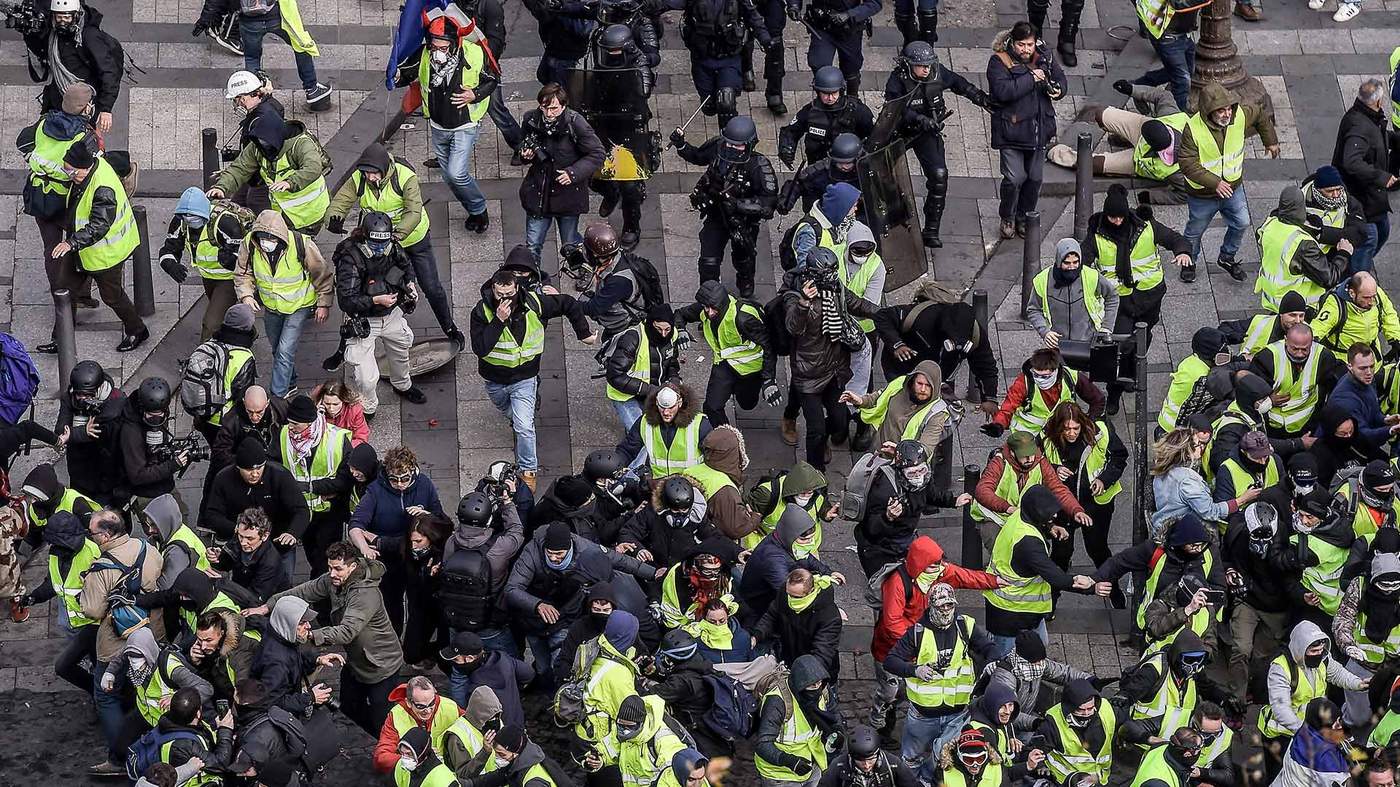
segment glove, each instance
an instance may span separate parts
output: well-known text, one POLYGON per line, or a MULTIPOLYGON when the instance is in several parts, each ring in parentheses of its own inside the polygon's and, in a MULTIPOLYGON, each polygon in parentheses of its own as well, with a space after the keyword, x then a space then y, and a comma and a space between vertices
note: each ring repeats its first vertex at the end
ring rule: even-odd
POLYGON ((980 427, 980 431, 984 434, 994 438, 1000 438, 1005 432, 1005 427, 995 422, 989 422, 980 427))
POLYGON ((795 165, 795 155, 796 151, 792 148, 786 149, 779 149, 778 156, 781 162, 789 169, 794 169, 795 165))
POLYGON ((925 681, 932 681, 937 677, 938 673, 931 665, 923 665, 916 668, 915 672, 918 679, 925 681))
POLYGON ((941 128, 940 122, 935 118, 931 116, 921 115, 918 121, 919 127, 925 132, 938 132, 941 128))
POLYGON ((811 762, 804 760, 793 766, 791 769, 796 775, 804 779, 812 774, 813 770, 813 766, 811 762))
POLYGON ((1118 682, 1121 676, 1116 675, 1109 677, 1100 677, 1096 676, 1091 679, 1091 683, 1096 690, 1101 690, 1107 686, 1118 682))
POLYGON ((1238 696, 1232 696, 1225 699, 1222 706, 1228 715, 1238 718, 1242 718, 1245 714, 1247 709, 1245 704, 1238 696))
POLYGON ((775 381, 770 380, 764 384, 762 391, 762 395, 765 402, 771 406, 775 406, 782 401, 782 393, 775 381))
POLYGON ((800 5, 794 5, 790 4, 786 6, 786 14, 788 19, 795 22, 799 22, 801 19, 802 10, 800 5))
POLYGON ((188 275, 187 271, 172 254, 161 255, 159 262, 160 267, 178 284, 182 284, 186 279, 188 275))
POLYGON ((111 693, 115 687, 115 675, 110 672, 105 672, 100 680, 100 687, 103 691, 111 693))
POLYGON ((206 34, 210 28, 210 26, 203 22, 198 22, 193 28, 191 32, 192 37, 198 38, 206 34))
POLYGON ((344 227, 345 217, 341 216, 332 216, 327 223, 327 228, 331 233, 339 235, 346 232, 344 227))
POLYGON ((685 352, 694 344, 694 340, 690 333, 684 329, 677 330, 676 347, 678 352, 685 352))
POLYGON ((33 596, 27 593, 16 599, 16 603, 20 606, 25 607, 33 606, 34 603, 33 596))
POLYGON ((685 139, 684 132, 678 128, 672 131, 669 137, 669 145, 673 148, 678 148, 685 144, 685 139))
POLYGON ((771 51, 778 43, 770 36, 759 40, 759 45, 765 53, 771 51))
POLYGON ((1113 85, 1114 90, 1126 96, 1131 96, 1134 87, 1132 83, 1125 79, 1119 79, 1114 82, 1113 85))
POLYGON ((843 11, 838 12, 827 12, 827 21, 831 26, 840 27, 844 27, 850 23, 850 13, 843 11))
POLYGON ((1400 342, 1391 341, 1389 344, 1389 348, 1384 357, 1384 361, 1388 363, 1393 363, 1400 359, 1400 342))

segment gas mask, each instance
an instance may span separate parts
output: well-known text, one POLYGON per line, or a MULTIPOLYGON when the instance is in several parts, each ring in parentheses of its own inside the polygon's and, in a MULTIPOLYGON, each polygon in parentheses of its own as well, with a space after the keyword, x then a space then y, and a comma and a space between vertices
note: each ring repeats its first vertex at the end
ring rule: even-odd
POLYGON ((1181 654, 1173 666, 1181 680, 1189 680, 1205 668, 1207 657, 1204 652, 1189 652, 1181 654))
POLYGON ((430 58, 432 64, 440 66, 446 63, 449 58, 449 54, 446 50, 438 49, 434 49, 431 51, 430 58))
POLYGON ((925 487, 929 481, 931 476, 930 467, 926 464, 920 464, 909 467, 903 468, 902 473, 904 479, 911 489, 919 490, 925 487))
POLYGON ((943 345, 945 353, 949 353, 960 352, 964 354, 970 353, 973 347, 973 343, 970 339, 960 344, 955 344, 950 338, 944 338, 943 345))
POLYGON ((1374 586, 1377 593, 1388 598, 1393 597, 1400 593, 1400 579, 1390 579, 1388 580, 1380 580, 1375 582, 1374 586))
POLYGON ((258 247, 266 254, 272 254, 277 252, 280 246, 279 241, 274 238, 269 238, 265 237, 258 240, 258 247))
POLYGON ((1055 386, 1058 376, 1055 371, 1043 372, 1036 370, 1032 370, 1032 376, 1033 382, 1039 390, 1049 390, 1055 386))
POLYGON ((1263 527, 1248 530, 1249 538, 1249 549, 1251 553, 1257 557, 1263 557, 1267 554, 1269 547, 1273 540, 1274 532, 1271 528, 1263 527))
POLYGON ((240 121, 248 116, 249 109, 240 103, 234 102, 234 111, 236 116, 240 121))
POLYGON ((682 511, 680 512, 668 510, 663 513, 663 518, 669 527, 673 529, 679 529, 685 527, 689 518, 688 512, 682 511))

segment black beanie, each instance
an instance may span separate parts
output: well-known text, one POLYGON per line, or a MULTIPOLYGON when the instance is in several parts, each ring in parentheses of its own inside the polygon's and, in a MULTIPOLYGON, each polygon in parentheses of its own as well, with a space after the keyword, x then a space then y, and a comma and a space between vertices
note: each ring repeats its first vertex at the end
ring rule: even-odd
POLYGON ((498 730, 495 736, 494 744, 503 748, 515 754, 519 754, 524 748, 526 741, 526 734, 524 728, 519 725, 507 725, 498 730))
POLYGON ((313 400, 305 394, 297 396, 291 400, 287 414, 287 420, 299 423, 313 423, 317 417, 317 409, 313 400))
POLYGON ((1033 630, 1022 630, 1015 636, 1015 652, 1025 661, 1031 663, 1037 663, 1046 659, 1047 653, 1045 644, 1037 632, 1033 630))
POLYGON ((237 468, 248 470, 252 470, 264 464, 267 460, 267 450, 260 440, 250 435, 239 443, 235 456, 237 468))
POLYGON ((563 476, 554 485, 554 496, 564 505, 576 508, 585 504, 588 500, 592 493, 592 485, 580 476, 563 476))
POLYGON ((1203 326, 1194 333, 1191 340, 1192 352, 1203 360, 1213 363, 1215 355, 1223 351, 1226 346, 1226 337, 1218 328, 1210 326, 1203 326))
POLYGON ((1157 152, 1164 150, 1172 144, 1172 133, 1169 127, 1159 120, 1153 119, 1145 122, 1141 129, 1141 137, 1147 144, 1150 150, 1157 152))
POLYGON ((1023 521, 1033 526, 1048 527, 1056 515, 1060 513, 1062 508, 1058 500, 1050 490, 1041 484, 1036 484, 1026 490, 1021 499, 1021 506, 1019 512, 1023 521))
POLYGON ((1278 313, 1302 312, 1307 310, 1307 304, 1304 296, 1295 290, 1290 290, 1284 294, 1280 300, 1278 313))
POLYGON ((572 546, 572 535, 566 522, 560 521, 555 521, 548 526, 543 543, 544 548, 551 551, 566 550, 572 546))
POLYGON ((632 695, 623 700, 619 707, 617 721, 641 724, 646 721, 646 704, 639 695, 632 695))
POLYGON ((1114 218, 1125 218, 1129 215, 1130 207, 1126 188, 1121 184, 1112 184, 1108 190, 1103 209, 1104 215, 1114 218))
POLYGON ((659 303, 652 306, 648 309, 647 316, 648 322, 657 322, 669 324, 674 324, 675 318, 674 311, 670 305, 665 303, 659 303))
POLYGON ((84 141, 80 139, 69 146, 64 154, 63 163, 78 169, 88 169, 96 165, 96 156, 84 141))

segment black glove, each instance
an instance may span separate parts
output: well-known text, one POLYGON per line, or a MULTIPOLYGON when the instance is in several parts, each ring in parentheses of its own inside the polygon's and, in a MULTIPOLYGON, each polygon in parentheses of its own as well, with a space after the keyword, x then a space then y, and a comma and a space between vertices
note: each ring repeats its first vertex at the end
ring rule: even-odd
POLYGON ((1126 96, 1131 96, 1134 87, 1132 83, 1124 79, 1119 79, 1114 82, 1113 85, 1114 90, 1126 96))
POLYGON ((800 5, 790 4, 786 6, 786 15, 791 21, 798 22, 801 20, 801 16, 802 10, 800 5))
POLYGON ((759 45, 765 53, 773 49, 778 44, 770 36, 769 37, 765 37, 758 40, 759 45))
POLYGON ((1398 360, 1400 360, 1400 342, 1392 341, 1389 344, 1389 348, 1383 360, 1388 363, 1394 363, 1398 360))
POLYGON ((211 27, 202 21, 195 24, 191 32, 192 37, 198 38, 206 34, 211 27))
POLYGON ((1117 675, 1109 677, 1102 677, 1096 676, 1091 679, 1091 683, 1096 690, 1101 690, 1110 685, 1118 682, 1121 676, 1117 675))
POLYGON ((33 606, 34 602, 33 598, 31 594, 25 594, 16 599, 19 606, 26 607, 33 606))
POLYGON ((769 380, 762 386, 762 396, 765 402, 771 406, 775 406, 781 402, 783 397, 781 391, 774 380, 769 380))
POLYGON ((669 145, 673 148, 678 148, 685 144, 685 137, 684 133, 681 129, 677 128, 671 132, 669 139, 669 145))
POLYGON ((188 272, 173 255, 161 255, 159 262, 160 267, 178 284, 183 284, 188 275, 188 272))
POLYGON ((778 156, 781 162, 789 169, 795 169, 795 148, 781 148, 778 152, 778 156))
POLYGON ((804 779, 812 774, 813 770, 813 766, 811 762, 804 760, 791 767, 791 770, 798 776, 804 779))
POLYGON ((984 434, 994 438, 999 438, 1006 432, 1005 427, 993 421, 989 421, 979 429, 984 434))
POLYGON ((938 132, 941 128, 941 123, 933 117, 925 115, 919 115, 918 124, 923 132, 938 132))
POLYGON ((327 228, 331 233, 339 235, 346 232, 344 227, 345 221, 345 216, 332 216, 327 223, 327 228))
POLYGON ((1244 702, 1238 696, 1232 696, 1225 699, 1222 706, 1228 715, 1235 718, 1243 718, 1247 710, 1244 702))

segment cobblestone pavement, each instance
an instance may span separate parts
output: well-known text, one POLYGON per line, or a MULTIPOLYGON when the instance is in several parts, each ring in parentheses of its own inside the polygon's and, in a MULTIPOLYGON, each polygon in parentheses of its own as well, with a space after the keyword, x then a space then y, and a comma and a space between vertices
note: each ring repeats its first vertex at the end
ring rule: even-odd
MULTIPOLYGON (((215 127, 223 140, 237 126, 221 88, 239 60, 190 35, 199 0, 92 0, 133 59, 146 70, 123 94, 109 148, 127 147, 140 166, 149 228, 162 232, 180 189, 200 182, 199 129, 215 127)), ((1400 16, 1400 0, 1366 0, 1362 16, 1343 27, 1297 3, 1266 5, 1267 20, 1235 33, 1242 57, 1273 96, 1284 156, 1272 162, 1252 143, 1246 171, 1250 210, 1257 223, 1273 207, 1279 188, 1330 159, 1335 123, 1363 78, 1384 73, 1400 16)), ((0 784, 80 783, 100 746, 90 702, 53 677, 50 665, 63 636, 42 608, 24 625, 0 622, 0 724, 10 745, 0 746, 0 784)), ((1010 381, 1035 339, 1018 317, 1020 244, 996 238, 996 164, 985 114, 956 97, 946 142, 953 179, 943 235, 947 245, 929 260, 930 271, 940 279, 989 291, 993 313, 991 332, 1010 381)), ((279 91, 292 116, 309 124, 344 169, 386 122, 396 102, 382 90, 383 64, 398 6, 389 0, 301 0, 302 12, 323 51, 317 68, 338 87, 332 112, 309 115, 298 91, 279 91)), ((485 398, 472 358, 466 356, 419 381, 430 401, 418 407, 385 396, 373 428, 375 445, 412 444, 447 502, 455 500, 494 459, 510 456, 511 430, 485 398)), ((520 172, 496 133, 484 132, 476 150, 476 172, 490 201, 491 229, 480 237, 462 230, 463 212, 432 172, 419 166, 427 156, 423 123, 411 121, 389 143, 393 152, 419 168, 428 198, 439 265, 463 327, 480 285, 524 234, 516 193, 520 172)), ((617 438, 614 417, 600 393, 593 351, 552 328, 543 367, 539 421, 543 484, 617 438)), ((202 303, 198 285, 178 286, 156 270, 154 339, 134 354, 116 355, 119 326, 106 309, 79 313, 79 357, 98 359, 130 386, 149 374, 171 375, 196 342, 202 303)), ((0 146, 0 324, 31 346, 46 339, 52 320, 35 227, 18 209, 24 164, 10 145, 0 146)), ((674 303, 688 302, 697 284, 698 220, 685 197, 698 172, 668 151, 648 190, 640 252, 657 263, 674 303)), ((1057 106, 1063 129, 1085 103, 1121 100, 1107 85, 1142 72, 1152 55, 1134 33, 1131 5, 1089 2, 1084 15, 1079 67, 1070 70, 1069 96, 1057 106)), ((1202 268, 1206 274, 1189 286, 1172 278, 1150 358, 1148 402, 1155 413, 1169 370, 1187 353, 1194 328, 1243 315, 1257 303, 1249 286, 1202 268)), ((1096 599, 1066 595, 1051 629, 1051 655, 1104 675, 1117 674, 1135 655, 1118 644, 1128 620, 1096 599)), ((1021 0, 948 0, 938 53, 942 61, 983 86, 988 45, 997 30, 1024 16, 1021 0)), ((846 613, 841 694, 849 715, 862 718, 873 686, 869 645, 871 617, 855 581, 839 594, 846 613)), ((509 104, 517 114, 532 106, 538 44, 532 20, 519 3, 507 3, 510 48, 502 60, 509 104)), ((8 30, 0 38, 0 139, 10 139, 36 112, 21 45, 8 30)), ((662 132, 682 122, 696 102, 674 21, 670 23, 653 106, 662 132)), ((755 472, 791 464, 795 455, 778 440, 776 409, 739 414, 755 472)), ((868 44, 863 96, 875 109, 899 38, 886 7, 868 44)), ((1046 167, 1043 260, 1073 222, 1068 175, 1046 167)), ((787 104, 795 111, 808 97, 804 38, 790 25, 784 42, 789 68, 787 104)), ((307 332, 299 358, 305 383, 323 376, 318 364, 335 344, 336 317, 307 332)), ((369 740, 352 731, 352 746, 328 783, 366 783, 369 740)), ((951 466, 980 463, 994 444, 969 421, 959 429, 951 466)), ((860 577, 850 532, 832 527, 827 556, 850 577, 860 577)), ((297 84, 289 50, 271 43, 264 62, 280 86, 297 84)), ((1130 543, 1133 488, 1127 483, 1109 540, 1116 549, 1130 543)), ((775 153, 777 123, 758 96, 750 96, 763 152, 775 153)), ((959 521, 947 516, 925 522, 953 557, 962 554, 959 521)), ((37 357, 45 382, 36 417, 53 420, 54 358, 37 357)), ((760 255, 758 299, 772 296, 775 255, 760 255)), ((685 365, 685 379, 702 388, 708 357, 699 351, 685 365)), ((840 451, 829 472, 833 489, 841 488, 851 459, 840 451)), ((796 215, 773 221, 763 234, 769 252, 796 215)), ((181 484, 186 501, 198 501, 201 471, 196 468, 181 484)), ((426 308, 410 320, 419 335, 439 335, 426 308)), ((1185 208, 1157 208, 1159 219, 1182 228, 1185 208)), ((16 477, 53 454, 40 450, 19 460, 16 477)), ((1212 260, 1223 230, 1217 226, 1205 235, 1205 259, 1212 260)), ((689 135, 697 140, 717 131, 713 120, 701 118, 689 135)), ((1116 427, 1129 440, 1133 407, 1129 401, 1116 427)), ((1258 264, 1254 243, 1246 242, 1239 259, 1250 269, 1258 264)), ((540 717, 531 729, 546 736, 553 727, 540 717)), ((922 174, 910 157, 916 189, 922 193, 922 174)), ((270 369, 266 345, 258 346, 259 362, 270 369)), ((328 254, 337 239, 322 235, 322 250, 328 254)), ((1391 265, 1384 253, 1377 262, 1383 275, 1391 265)), ((36 562, 27 579, 43 581, 36 562)), ((971 595, 964 600, 980 613, 981 603, 971 595)))

